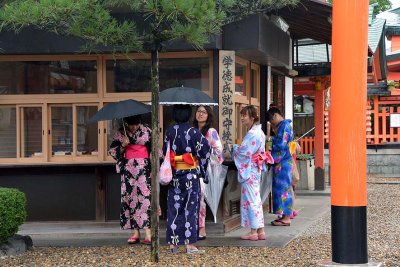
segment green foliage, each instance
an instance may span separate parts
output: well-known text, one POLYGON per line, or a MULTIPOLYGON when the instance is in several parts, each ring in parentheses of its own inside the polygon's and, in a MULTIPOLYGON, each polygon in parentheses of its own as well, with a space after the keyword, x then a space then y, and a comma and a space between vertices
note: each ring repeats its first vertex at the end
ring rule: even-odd
POLYGON ((227 8, 228 17, 227 18, 227 22, 230 22, 242 19, 243 18, 252 14, 271 11, 272 10, 281 8, 285 6, 294 6, 298 4, 299 0, 235 0, 232 5, 227 8))
POLYGON ((90 48, 100 44, 113 47, 115 51, 142 51, 144 44, 152 44, 151 49, 156 48, 162 42, 177 39, 182 39, 192 44, 199 50, 208 39, 209 34, 219 33, 223 24, 233 21, 258 12, 265 12, 274 8, 280 8, 286 5, 294 5, 300 0, 168 0, 7 0, 0 3, 0 31, 4 29, 11 29, 17 32, 25 27, 30 26, 64 35, 76 36, 85 39, 88 43, 90 48), (140 21, 145 20, 150 27, 141 32, 137 30, 135 21, 131 20, 118 21, 111 14, 120 11, 141 14, 140 21))
POLYGON ((0 243, 4 243, 18 231, 19 226, 25 222, 26 216, 26 211, 25 207, 26 201, 25 194, 17 189, 9 188, 0 188, 0 243))
POLYGON ((384 11, 391 9, 392 5, 390 1, 391 0, 370 0, 369 3, 370 5, 373 4, 377 3, 378 4, 374 9, 374 15, 376 15, 384 11))
MULTIPOLYGON (((374 15, 376 15, 387 10, 391 9, 392 5, 393 4, 389 1, 391 0, 369 0, 369 5, 377 3, 378 4, 374 9, 374 15)), ((332 0, 328 0, 328 2, 332 4, 333 1, 332 0)), ((336 0, 338 1, 340 0, 336 0)))
POLYGON ((111 16, 110 11, 104 8, 102 1, 84 0, 77 1, 73 0, 22 0, 14 1, 10 0, 0 8, 0 30, 7 29, 11 29, 17 32, 23 28, 29 26, 33 26, 39 29, 47 30, 62 35, 70 35, 80 37, 86 39, 91 46, 100 44, 110 46, 125 51, 139 50, 142 44, 137 37, 135 24, 130 21, 119 22, 111 16))

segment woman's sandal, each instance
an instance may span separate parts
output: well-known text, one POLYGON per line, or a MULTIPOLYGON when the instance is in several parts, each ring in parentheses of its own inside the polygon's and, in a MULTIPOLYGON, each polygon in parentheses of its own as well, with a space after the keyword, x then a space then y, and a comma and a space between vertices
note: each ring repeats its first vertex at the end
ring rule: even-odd
POLYGON ((243 240, 258 241, 259 240, 258 235, 259 234, 249 234, 247 235, 243 236, 242 235, 241 240, 243 240))
POLYGON ((199 235, 198 238, 198 240, 205 240, 206 238, 206 236, 199 235))
POLYGON ((258 234, 258 240, 266 240, 266 237, 265 232, 263 233, 258 234))
POLYGON ((151 244, 151 240, 145 239, 141 240, 140 241, 141 244, 150 245, 151 244))
POLYGON ((139 239, 139 237, 136 237, 132 236, 128 239, 127 243, 128 241, 128 244, 135 244, 140 242, 139 239))
POLYGON ((290 223, 283 222, 282 220, 274 220, 276 221, 272 221, 271 224, 271 225, 276 226, 290 226, 290 223))
POLYGON ((205 254, 205 250, 200 250, 196 248, 194 249, 186 249, 186 253, 189 254, 205 254))

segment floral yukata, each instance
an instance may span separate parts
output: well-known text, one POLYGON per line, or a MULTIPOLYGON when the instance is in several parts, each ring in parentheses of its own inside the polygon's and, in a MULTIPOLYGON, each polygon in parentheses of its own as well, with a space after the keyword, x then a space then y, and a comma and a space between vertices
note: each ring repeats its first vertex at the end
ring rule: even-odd
POLYGON ((256 162, 253 161, 254 156, 258 155, 261 153, 265 153, 265 135, 262 130, 260 125, 254 125, 247 133, 243 140, 242 144, 240 145, 235 144, 232 149, 232 153, 235 164, 238 171, 238 180, 241 185, 241 227, 249 227, 253 229, 264 228, 264 220, 262 204, 260 193, 260 187, 261 171, 266 171, 266 165, 259 166, 256 162))
POLYGON ((277 134, 272 141, 272 154, 275 163, 274 168, 274 173, 272 185, 273 213, 279 215, 291 215, 293 208, 293 202, 291 186, 292 186, 292 180, 293 160, 289 150, 289 142, 293 140, 294 136, 292 127, 290 124, 292 120, 283 120, 278 126, 277 134))
POLYGON ((117 173, 121 173, 121 199, 120 222, 121 229, 139 229, 150 228, 151 207, 150 202, 151 184, 150 180, 151 172, 151 165, 149 155, 151 148, 151 129, 144 125, 140 125, 139 129, 134 133, 127 132, 128 137, 131 145, 137 145, 141 147, 145 146, 147 154, 142 157, 127 159, 126 156, 126 151, 121 150, 122 139, 125 134, 119 131, 116 133, 110 146, 109 154, 117 161, 116 168, 117 173))
MULTIPOLYGON (((217 131, 213 128, 209 128, 205 136, 209 143, 211 147, 212 151, 212 155, 210 159, 210 164, 221 164, 224 160, 223 147, 217 131)), ((200 204, 199 223, 199 227, 205 227, 206 209, 206 205, 204 197, 204 195, 206 184, 205 184, 202 179, 200 182, 201 186, 200 204)), ((209 179, 213 179, 213 177, 209 177, 209 179)))
POLYGON ((163 148, 163 154, 165 155, 168 142, 170 143, 171 150, 178 156, 186 153, 190 153, 197 158, 198 167, 192 169, 180 170, 173 169, 173 178, 169 185, 167 201, 168 208, 167 213, 167 224, 166 235, 167 243, 173 245, 185 245, 195 243, 198 239, 199 202, 200 194, 200 177, 204 177, 205 182, 209 182, 206 173, 206 169, 210 155, 210 147, 208 141, 197 128, 190 127, 186 122, 182 124, 176 124, 166 130, 166 135, 163 148))

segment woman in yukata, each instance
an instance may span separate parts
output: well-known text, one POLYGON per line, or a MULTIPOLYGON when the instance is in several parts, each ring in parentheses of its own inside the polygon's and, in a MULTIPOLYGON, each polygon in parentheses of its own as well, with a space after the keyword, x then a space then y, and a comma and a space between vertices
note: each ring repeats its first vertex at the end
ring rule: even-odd
POLYGON ((270 223, 274 226, 290 226, 293 209, 292 180, 293 160, 289 150, 289 142, 294 139, 293 130, 291 124, 291 120, 285 120, 282 115, 279 109, 275 107, 271 107, 267 113, 268 120, 275 129, 276 134, 272 141, 272 155, 275 160, 272 187, 273 213, 279 216, 278 218, 270 223))
POLYGON ((134 244, 140 242, 144 244, 151 244, 151 236, 150 225, 151 209, 150 200, 151 184, 150 180, 151 172, 151 168, 149 156, 151 149, 151 129, 141 123, 141 117, 139 115, 123 118, 123 125, 116 133, 110 146, 109 153, 117 162, 116 167, 117 173, 121 173, 121 199, 120 222, 121 229, 132 229, 132 235, 128 240, 128 244, 134 244), (140 240, 140 234, 139 229, 145 229, 145 239, 140 240))
MULTIPOLYGON (((210 159, 210 164, 220 164, 224 161, 223 148, 217 130, 213 126, 214 121, 212 109, 208 106, 199 106, 196 111, 195 118, 193 122, 194 127, 199 129, 208 141, 211 147, 212 151, 212 155, 210 159)), ((203 181, 203 179, 200 180, 201 188, 200 204, 199 223, 199 240, 203 240, 206 239, 205 219, 206 217, 206 204, 204 198, 204 193, 206 184, 203 181)), ((210 180, 214 177, 209 177, 210 180)))
POLYGON ((249 240, 254 241, 261 240, 265 240, 264 223, 263 208, 260 193, 260 185, 261 171, 266 171, 266 165, 264 161, 265 157, 265 135, 261 128, 261 124, 258 124, 259 118, 254 106, 246 106, 240 111, 242 124, 247 127, 248 131, 241 144, 239 145, 235 144, 230 150, 238 172, 238 180, 241 185, 241 211, 241 227, 251 227, 251 232, 241 237, 242 240, 249 240))
POLYGON ((164 156, 169 142, 170 148, 170 154, 173 176, 172 180, 168 186, 167 207, 167 221, 166 238, 172 253, 178 253, 178 245, 186 245, 186 253, 191 254, 202 254, 206 251, 197 249, 194 245, 198 239, 198 229, 200 198, 200 177, 204 177, 204 182, 208 182, 206 171, 210 155, 210 147, 207 140, 198 129, 190 126, 188 122, 191 116, 192 110, 189 105, 174 105, 173 114, 175 124, 167 129, 163 149, 164 156))

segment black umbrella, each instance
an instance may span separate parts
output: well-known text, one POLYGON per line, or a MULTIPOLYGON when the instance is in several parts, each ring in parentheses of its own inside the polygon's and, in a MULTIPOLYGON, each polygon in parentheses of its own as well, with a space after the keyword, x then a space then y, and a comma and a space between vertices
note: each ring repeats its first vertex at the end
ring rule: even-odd
POLYGON ((107 104, 102 108, 93 116, 89 119, 88 123, 92 123, 100 121, 116 119, 120 119, 131 116, 143 114, 150 112, 150 106, 134 100, 130 99, 129 100, 125 100, 117 102, 107 104))
POLYGON ((160 92, 159 99, 159 103, 165 105, 185 104, 194 105, 218 105, 214 100, 214 99, 209 96, 205 93, 198 89, 187 87, 175 87, 166 89, 160 92))

